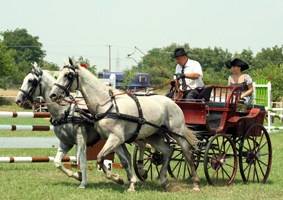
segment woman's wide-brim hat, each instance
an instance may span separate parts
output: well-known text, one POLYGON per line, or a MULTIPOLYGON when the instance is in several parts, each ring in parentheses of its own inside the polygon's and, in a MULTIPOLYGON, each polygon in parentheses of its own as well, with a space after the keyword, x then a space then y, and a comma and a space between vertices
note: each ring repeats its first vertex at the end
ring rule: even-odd
POLYGON ((249 65, 245 62, 241 60, 236 58, 237 59, 232 60, 234 61, 228 60, 226 63, 227 68, 231 68, 231 66, 236 66, 241 67, 241 71, 243 71, 249 68, 249 65))
POLYGON ((184 48, 179 48, 175 49, 174 54, 175 55, 171 57, 174 58, 181 56, 187 55, 187 52, 185 52, 184 48))

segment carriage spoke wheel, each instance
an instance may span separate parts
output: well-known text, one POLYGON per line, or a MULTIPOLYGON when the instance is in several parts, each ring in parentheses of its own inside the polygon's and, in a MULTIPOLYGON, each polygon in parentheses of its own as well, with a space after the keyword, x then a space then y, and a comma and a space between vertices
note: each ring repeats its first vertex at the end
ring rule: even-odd
POLYGON ((250 182, 265 183, 268 177, 270 171, 272 159, 272 150, 271 143, 269 135, 264 127, 260 124, 254 124, 249 126, 245 132, 243 136, 242 140, 240 144, 239 157, 239 163, 240 171, 242 178, 245 183, 250 182))
POLYGON ((136 175, 140 181, 144 181, 148 179, 150 180, 154 180, 159 179, 160 175, 160 170, 162 166, 163 156, 159 151, 157 151, 153 148, 146 148, 141 159, 143 160, 139 160, 139 157, 141 149, 137 146, 136 145, 134 149, 133 162, 134 160, 133 165, 136 175), (140 165, 140 169, 139 171, 139 167, 140 165))
POLYGON ((217 134, 211 139, 206 147, 204 158, 204 170, 208 183, 218 187, 227 186, 231 184, 235 177, 236 172, 237 168, 237 152, 234 144, 232 140, 227 135, 221 134, 217 134))
MULTIPOLYGON (((171 148, 172 146, 174 150, 172 155, 168 169, 168 172, 172 178, 181 179, 189 179, 192 177, 192 173, 189 165, 185 158, 185 157, 179 145, 171 145, 171 148)), ((194 164, 195 170, 197 170, 199 164, 200 156, 199 154, 193 154, 194 159, 195 163, 194 164)))

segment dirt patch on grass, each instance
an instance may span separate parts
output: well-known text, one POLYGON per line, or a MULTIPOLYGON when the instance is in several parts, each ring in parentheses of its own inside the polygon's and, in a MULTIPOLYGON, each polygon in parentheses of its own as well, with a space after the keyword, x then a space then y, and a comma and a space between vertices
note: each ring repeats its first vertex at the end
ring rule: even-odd
POLYGON ((0 89, 0 105, 10 105, 14 104, 16 97, 19 91, 20 90, 8 90, 10 89, 6 90, 0 89), (3 98, 1 97, 4 96, 3 98))
POLYGON ((20 90, 6 90, 0 89, 0 96, 17 96, 17 95, 19 91, 20 90))

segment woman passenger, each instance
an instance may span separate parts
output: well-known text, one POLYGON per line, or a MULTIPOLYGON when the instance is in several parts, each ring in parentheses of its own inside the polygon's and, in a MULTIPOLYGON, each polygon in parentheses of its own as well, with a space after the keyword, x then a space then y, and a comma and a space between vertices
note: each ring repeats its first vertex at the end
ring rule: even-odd
POLYGON ((240 99, 241 98, 242 98, 246 101, 243 103, 247 104, 251 104, 252 99, 253 87, 253 82, 251 77, 247 74, 243 73, 243 71, 249 68, 248 64, 245 62, 237 58, 232 61, 230 60, 226 62, 226 66, 232 70, 233 74, 234 75, 229 76, 228 81, 228 85, 231 86, 241 86, 243 87, 241 95, 240 99))

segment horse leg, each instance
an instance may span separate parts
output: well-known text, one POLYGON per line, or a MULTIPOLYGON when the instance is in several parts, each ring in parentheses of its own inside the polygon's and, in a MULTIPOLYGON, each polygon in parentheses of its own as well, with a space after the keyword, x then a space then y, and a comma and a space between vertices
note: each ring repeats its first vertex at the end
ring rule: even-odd
POLYGON ((191 150, 190 149, 188 142, 184 139, 180 137, 175 137, 175 138, 177 142, 180 146, 182 150, 184 155, 185 155, 187 162, 188 162, 191 169, 193 178, 193 182, 194 186, 193 185, 193 190, 198 191, 200 191, 199 184, 200 186, 200 181, 198 176, 194 167, 193 154, 191 150))
POLYGON ((80 181, 82 180, 82 179, 81 175, 77 173, 73 173, 73 172, 67 169, 63 166, 61 160, 62 162, 63 157, 67 156, 66 155, 70 150, 73 146, 74 145, 67 145, 63 144, 60 140, 60 142, 56 156, 54 160, 54 162, 55 166, 59 169, 69 177, 75 178, 76 179, 80 181))
POLYGON ((168 168, 169 163, 172 155, 173 151, 170 147, 170 146, 165 143, 157 133, 146 138, 144 139, 155 148, 162 152, 163 156, 163 163, 160 172, 160 180, 163 188, 167 191, 169 186, 169 182, 166 176, 166 175, 168 168))
MULTIPOLYGON (((121 146, 123 150, 124 155, 123 153, 123 155, 127 157, 126 158, 127 163, 125 162, 125 166, 127 167, 126 165, 129 165, 131 167, 132 165, 131 160, 131 156, 128 150, 129 149, 127 149, 125 144, 122 144, 121 146)), ((128 185, 130 185, 130 181, 131 183, 130 179, 132 178, 128 176, 128 180, 123 184, 128 185)), ((121 160, 121 162, 123 166, 124 169, 126 169, 124 166, 123 162, 121 160)), ((116 153, 118 156, 120 160, 124 158, 120 158, 118 154, 116 153)), ((116 150, 114 151, 116 152, 116 150)), ((132 171, 132 168, 131 169, 132 171)))
POLYGON ((122 142, 118 142, 120 141, 120 138, 116 137, 114 134, 110 134, 104 146, 97 156, 97 161, 100 166, 105 174, 105 176, 106 178, 111 180, 120 184, 124 184, 124 182, 123 178, 119 175, 118 174, 114 174, 108 170, 106 166, 104 165, 104 161, 107 155, 112 152, 119 146, 120 146, 122 142))
MULTIPOLYGON (((84 189, 87 184, 86 170, 87 168, 86 150, 86 137, 80 134, 77 134, 77 164, 78 162, 80 163, 80 167, 82 172, 82 176, 81 174, 82 179, 81 184, 76 188, 79 189, 84 189)), ((79 173, 81 172, 76 172, 79 173)))
MULTIPOLYGON (((137 180, 133 173, 131 165, 131 156, 126 147, 125 144, 123 144, 119 146, 115 149, 115 152, 118 156, 122 164, 124 169, 126 170, 128 179, 127 183, 129 186, 128 192, 134 192, 135 190, 135 185, 137 184, 137 180)), ((126 183, 125 184, 126 186, 126 183)))
POLYGON ((139 158, 137 166, 139 175, 145 179, 147 178, 148 173, 149 172, 142 167, 144 167, 143 162, 143 158, 146 146, 146 144, 144 140, 138 140, 134 142, 140 149, 139 156, 139 158))

